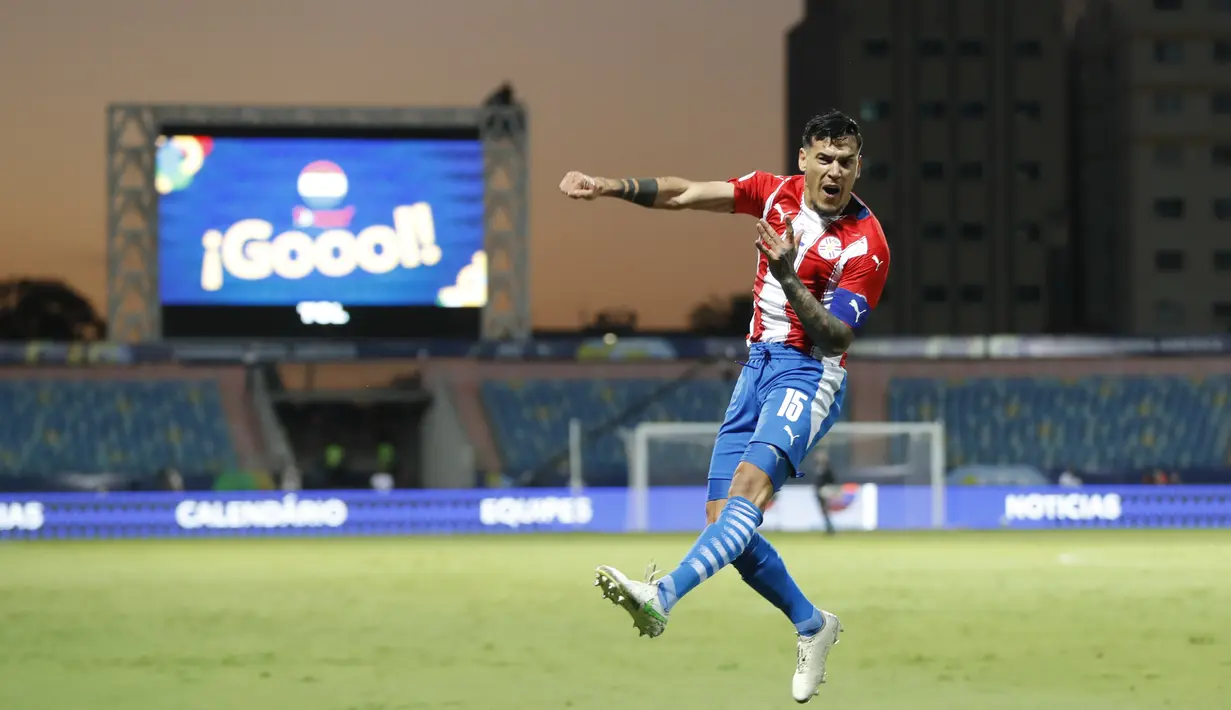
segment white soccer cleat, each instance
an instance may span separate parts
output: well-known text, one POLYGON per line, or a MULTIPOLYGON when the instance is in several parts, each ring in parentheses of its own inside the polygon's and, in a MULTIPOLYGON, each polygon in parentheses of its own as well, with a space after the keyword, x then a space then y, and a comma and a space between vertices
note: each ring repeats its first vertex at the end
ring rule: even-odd
POLYGON ((596 569, 595 586, 599 586, 605 597, 629 613, 641 635, 647 635, 653 638, 662 634, 667 623, 668 613, 663 607, 659 598, 655 567, 652 563, 647 570, 646 582, 632 581, 621 572, 609 566, 601 566, 596 569))
POLYGON ((843 629, 838 617, 829 612, 821 610, 825 625, 817 634, 808 637, 798 636, 798 649, 797 666, 792 683, 792 693, 795 700, 800 703, 805 703, 819 693, 820 686, 826 682, 826 669, 827 657, 833 646, 839 642, 839 634, 843 629))

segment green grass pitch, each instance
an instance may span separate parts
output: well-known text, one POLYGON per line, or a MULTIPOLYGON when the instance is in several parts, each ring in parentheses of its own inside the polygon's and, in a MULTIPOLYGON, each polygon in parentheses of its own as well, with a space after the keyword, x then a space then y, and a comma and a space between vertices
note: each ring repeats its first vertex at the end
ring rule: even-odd
MULTIPOLYGON (((507 536, 362 540, 247 540, 0 544, 0 708, 19 710, 210 710, 594 709, 743 710, 794 706, 788 687, 794 664, 793 628, 728 569, 682 601, 661 639, 639 638, 627 617, 591 587, 593 566, 607 562, 639 575, 648 558, 674 563, 692 542, 685 536, 507 536)), ((808 594, 841 616, 847 631, 830 657, 829 682, 809 707, 858 709, 1187 710, 1231 708, 1231 531, 1067 531, 771 537, 808 594)))

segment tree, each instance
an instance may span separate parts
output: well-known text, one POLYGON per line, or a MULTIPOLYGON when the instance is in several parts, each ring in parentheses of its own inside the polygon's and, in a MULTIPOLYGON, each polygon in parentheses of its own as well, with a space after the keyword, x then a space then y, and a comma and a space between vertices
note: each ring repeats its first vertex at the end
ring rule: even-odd
POLYGON ((717 335, 725 332, 730 319, 729 304, 716 297, 712 297, 710 300, 697 304, 689 314, 689 330, 697 334, 712 335, 717 335))
POLYGON ((106 338, 106 324, 89 302, 76 291, 62 282, 47 280, 17 280, 0 283, 0 340, 45 340, 65 342, 90 342, 106 338))
POLYGON ((738 336, 746 333, 752 316, 753 308, 752 295, 745 293, 739 293, 724 298, 714 297, 695 306, 689 315, 689 330, 699 335, 720 336, 738 336))
POLYGON ((625 307, 614 307, 599 311, 590 322, 583 329, 583 333, 588 335, 605 334, 611 333, 619 336, 632 335, 637 331, 638 314, 635 310, 625 307))

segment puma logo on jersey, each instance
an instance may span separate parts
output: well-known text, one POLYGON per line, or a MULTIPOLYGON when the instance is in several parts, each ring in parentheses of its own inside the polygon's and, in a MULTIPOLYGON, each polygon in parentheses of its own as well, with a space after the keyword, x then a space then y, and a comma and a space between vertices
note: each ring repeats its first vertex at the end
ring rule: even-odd
POLYGON ((789 226, 793 227, 794 218, 787 213, 780 203, 775 204, 775 206, 782 219, 784 226, 789 226))
POLYGON ((860 310, 858 302, 856 299, 851 299, 849 303, 853 310, 855 315, 856 324, 860 319, 867 311, 866 309, 860 310))
POLYGON ((788 425, 784 425, 784 429, 788 434, 790 438, 790 446, 793 446, 795 441, 799 435, 794 433, 788 425))
POLYGON ((878 271, 882 263, 880 258, 876 255, 871 255, 871 259, 875 262, 876 265, 874 271, 878 271))

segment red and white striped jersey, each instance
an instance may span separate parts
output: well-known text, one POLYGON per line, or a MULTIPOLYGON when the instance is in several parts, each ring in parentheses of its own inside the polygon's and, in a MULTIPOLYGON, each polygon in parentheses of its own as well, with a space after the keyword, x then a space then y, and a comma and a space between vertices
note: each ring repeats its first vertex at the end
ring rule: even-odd
MULTIPOLYGON (((804 175, 785 177, 758 171, 730 181, 735 186, 735 212, 765 219, 780 234, 789 220, 800 241, 795 267, 801 281, 828 310, 858 333, 878 304, 888 274, 890 254, 880 223, 864 203, 853 195, 844 214, 835 218, 824 218, 804 204, 804 175)), ((807 335, 778 281, 769 271, 767 258, 758 252, 758 264, 754 288, 754 307, 748 342, 779 342, 798 349, 818 359, 828 360, 807 335)), ((841 366, 846 359, 844 355, 833 363, 841 366)))

